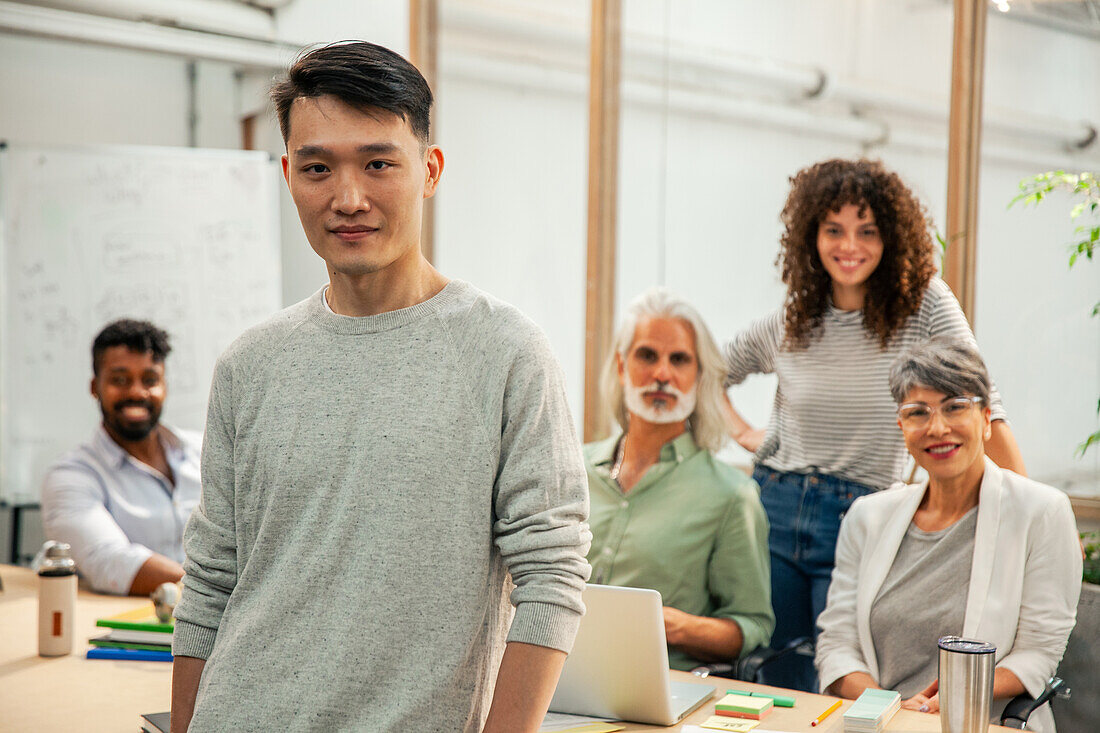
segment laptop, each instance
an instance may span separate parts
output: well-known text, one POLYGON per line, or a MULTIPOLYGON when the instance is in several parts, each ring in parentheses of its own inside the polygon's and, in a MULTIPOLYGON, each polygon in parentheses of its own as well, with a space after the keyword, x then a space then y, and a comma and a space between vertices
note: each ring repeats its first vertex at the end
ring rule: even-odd
POLYGON ((582 596, 587 610, 581 622, 572 652, 567 658, 555 693, 549 707, 550 711, 668 726, 674 725, 714 695, 714 686, 670 681, 669 669, 660 592, 652 590, 588 584, 582 596))

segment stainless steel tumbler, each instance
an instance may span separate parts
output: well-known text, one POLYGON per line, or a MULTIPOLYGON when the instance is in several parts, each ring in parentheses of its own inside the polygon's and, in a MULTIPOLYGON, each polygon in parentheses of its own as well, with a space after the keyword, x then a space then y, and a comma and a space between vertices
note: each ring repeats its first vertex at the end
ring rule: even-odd
POLYGON ((985 733, 990 725, 996 647, 990 643, 953 636, 946 636, 939 639, 938 673, 941 729, 944 733, 985 733))

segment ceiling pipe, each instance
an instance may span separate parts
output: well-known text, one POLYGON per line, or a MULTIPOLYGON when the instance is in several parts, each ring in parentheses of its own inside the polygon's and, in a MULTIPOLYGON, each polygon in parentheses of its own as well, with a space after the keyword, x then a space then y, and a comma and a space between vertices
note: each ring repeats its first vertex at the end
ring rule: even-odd
MULTIPOLYGON (((935 154, 941 157, 946 155, 947 141, 945 136, 897 129, 877 120, 825 113, 804 107, 729 98, 716 99, 713 94, 691 91, 674 91, 666 98, 660 89, 641 81, 626 81, 621 95, 624 103, 649 109, 664 109, 666 103, 672 106, 674 114, 690 114, 696 117, 733 121, 769 129, 781 128, 790 131, 825 136, 859 145, 870 151, 881 147, 894 147, 935 154)), ((587 89, 584 77, 566 69, 547 68, 534 61, 519 61, 504 65, 493 59, 463 53, 446 55, 441 75, 525 90, 535 87, 544 92, 580 99, 587 89)), ((983 160, 1035 169, 1061 168, 1067 170, 1096 165, 1095 161, 1055 151, 1031 150, 994 143, 983 145, 983 160)))
POLYGON ((77 12, 89 15, 141 22, 150 22, 173 27, 270 41, 276 39, 274 18, 270 11, 228 0, 17 0, 20 4, 77 12))
MULTIPOLYGON (((624 103, 649 109, 659 109, 670 103, 675 113, 758 125, 770 129, 779 128, 800 132, 808 132, 867 146, 883 143, 887 136, 887 126, 877 121, 846 116, 824 115, 815 111, 783 104, 732 98, 717 99, 712 94, 689 90, 675 90, 667 100, 660 89, 642 81, 623 82, 622 99, 624 103)), ((570 71, 544 68, 532 62, 505 65, 491 59, 463 54, 447 56, 440 70, 442 75, 522 89, 529 89, 534 86, 541 90, 572 97, 583 96, 587 88, 586 79, 570 71)))
MULTIPOLYGON (((1055 142, 1069 151, 1085 149, 1095 141, 1097 131, 1090 123, 1069 121, 1051 116, 1037 116, 1018 111, 1010 114, 1005 110, 987 109, 983 117, 983 127, 989 133, 1032 138, 1055 142)), ((858 111, 879 110, 946 124, 948 119, 948 112, 941 100, 902 94, 837 80, 827 86, 827 94, 822 98, 830 98, 850 105, 858 111)))
MULTIPOLYGON (((1069 170, 1079 170, 1084 167, 1096 166, 1095 160, 1084 160, 1072 157, 1064 153, 1023 150, 1015 146, 982 142, 982 163, 992 163, 1016 166, 1037 171, 1054 169, 1069 170)), ((886 145, 921 152, 930 152, 942 156, 946 156, 948 145, 947 139, 942 136, 924 133, 907 131, 892 131, 886 145)))
POLYGON ((237 38, 196 31, 176 29, 153 24, 90 16, 83 14, 0 1, 0 30, 19 34, 161 53, 191 59, 200 59, 231 63, 246 69, 281 69, 286 67, 300 50, 297 46, 270 42, 237 38))
MULTIPOLYGON (((856 113, 878 110, 902 115, 908 118, 946 125, 948 113, 946 99, 925 99, 857 84, 828 73, 824 69, 732 54, 727 51, 671 44, 666 62, 664 39, 647 40, 636 35, 624 37, 624 81, 641 81, 660 86, 666 82, 719 95, 728 91, 744 97, 744 84, 750 84, 768 96, 812 102, 830 101, 851 106, 856 113)), ((567 61, 577 49, 586 48, 587 38, 584 27, 563 17, 540 17, 538 22, 514 14, 498 13, 464 3, 443 3, 441 28, 445 40, 480 55, 490 53, 545 62, 550 58, 564 68, 574 67, 567 61)), ((1095 146, 1097 131, 1095 124, 988 108, 983 120, 987 133, 1032 138, 1041 143, 1054 143, 1071 153, 1095 146)))

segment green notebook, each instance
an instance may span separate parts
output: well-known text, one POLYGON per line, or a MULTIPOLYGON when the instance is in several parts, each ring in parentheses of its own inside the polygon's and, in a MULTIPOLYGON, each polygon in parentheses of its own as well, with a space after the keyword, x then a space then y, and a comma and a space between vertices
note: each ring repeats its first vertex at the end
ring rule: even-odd
POLYGON ((155 613, 152 603, 150 601, 147 605, 109 617, 97 620, 96 625, 101 627, 154 632, 172 633, 174 629, 174 619, 167 622, 160 622, 155 613))
POLYGON ((898 692, 890 690, 867 689, 860 696, 843 715, 845 733, 880 733, 898 710, 900 706, 900 696, 898 692))
POLYGON ((860 696, 844 714, 844 718, 855 718, 875 720, 880 717, 896 703, 900 703, 900 693, 891 690, 867 689, 860 696))

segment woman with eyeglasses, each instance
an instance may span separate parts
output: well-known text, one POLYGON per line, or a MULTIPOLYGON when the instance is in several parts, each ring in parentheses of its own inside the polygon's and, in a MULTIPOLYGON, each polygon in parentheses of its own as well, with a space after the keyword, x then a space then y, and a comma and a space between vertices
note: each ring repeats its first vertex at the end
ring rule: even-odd
MULTIPOLYGON (((938 638, 949 634, 996 645, 993 691, 997 719, 1007 700, 1024 691, 1036 697, 1058 665, 1074 623, 1080 590, 1081 558, 1071 503, 1063 492, 999 467, 984 454, 991 433, 991 384, 983 361, 973 346, 935 338, 903 352, 892 365, 889 381, 906 447, 929 479, 857 499, 841 526, 827 607, 820 617, 815 661, 823 689, 834 695, 855 699, 868 687, 898 690, 907 708, 928 712, 938 712, 937 674, 938 638)), ((1031 730, 1054 731, 1049 706, 1043 706, 1028 719, 1031 730)))
MULTIPOLYGON (((888 385, 889 365, 902 348, 937 335, 973 345, 973 335, 951 290, 936 276, 934 249, 923 205, 898 176, 873 160, 838 160, 820 162, 796 173, 781 218, 785 227, 778 262, 788 292, 784 306, 755 323, 726 346, 727 386, 738 384, 752 373, 776 373, 779 382, 767 431, 752 428, 731 406, 732 436, 754 455, 754 474, 769 521, 772 595, 776 624, 771 646, 779 649, 794 639, 816 635, 815 621, 825 605, 841 518, 856 497, 884 489, 903 479, 906 455, 888 385)), ((1023 464, 995 389, 987 402, 993 422, 986 449, 997 463, 1023 474, 1023 464)), ((761 670, 765 683, 809 691, 817 689, 811 658, 791 655, 761 670)))

